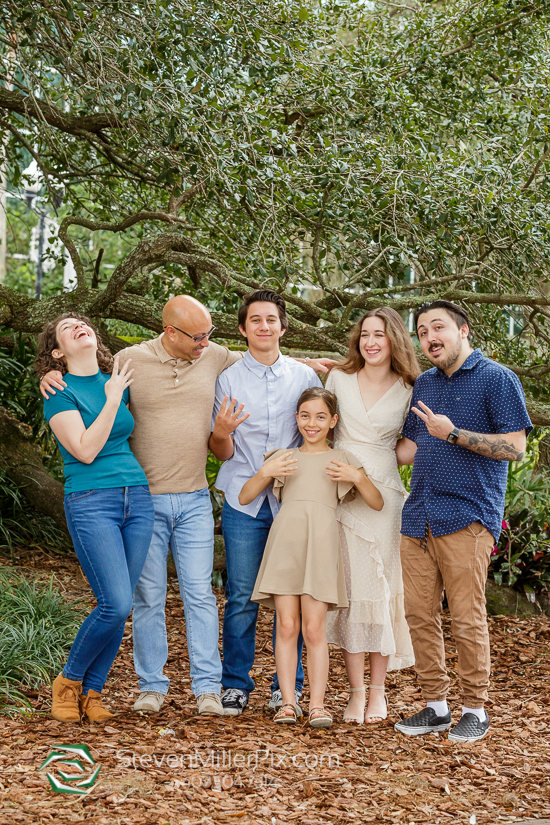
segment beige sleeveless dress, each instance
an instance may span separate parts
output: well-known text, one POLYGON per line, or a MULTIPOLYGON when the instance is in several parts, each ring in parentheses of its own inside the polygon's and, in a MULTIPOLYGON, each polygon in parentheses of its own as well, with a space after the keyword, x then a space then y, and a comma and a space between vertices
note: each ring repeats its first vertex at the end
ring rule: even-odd
POLYGON ((389 656, 388 671, 411 666, 415 661, 404 610, 403 588, 400 558, 400 533, 402 508, 407 495, 400 478, 395 455, 395 445, 408 412, 412 389, 400 379, 367 413, 364 405, 356 374, 346 374, 339 370, 332 370, 325 386, 337 396, 339 420, 336 427, 334 446, 355 455, 384 498, 384 508, 377 512, 368 507, 361 497, 339 504, 337 512, 349 608, 327 617, 327 640, 352 653, 377 652, 389 656))
MULTIPOLYGON (((303 453, 297 447, 291 451, 298 462, 293 476, 274 478, 273 493, 283 504, 272 525, 251 599, 271 608, 275 608, 274 595, 309 595, 329 605, 329 610, 338 610, 348 606, 336 514, 337 502, 351 500, 355 497, 355 488, 352 483, 334 481, 326 473, 326 468, 333 458, 358 468, 362 465, 353 455, 343 450, 331 450, 320 453, 303 453)), ((281 449, 266 453, 265 461, 290 451, 281 449)))

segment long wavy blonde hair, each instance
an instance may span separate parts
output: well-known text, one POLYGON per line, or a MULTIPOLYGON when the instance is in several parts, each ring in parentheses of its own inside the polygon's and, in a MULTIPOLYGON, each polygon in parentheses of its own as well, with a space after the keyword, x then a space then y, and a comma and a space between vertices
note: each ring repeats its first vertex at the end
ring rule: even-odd
POLYGON ((360 341, 363 323, 368 317, 379 317, 384 322, 385 332, 390 342, 391 362, 391 370, 401 378, 406 384, 413 386, 416 379, 421 372, 410 336, 400 315, 393 309, 385 305, 364 314, 355 325, 350 333, 348 354, 345 359, 334 367, 343 371, 348 374, 354 374, 364 367, 365 361, 360 351, 360 341))

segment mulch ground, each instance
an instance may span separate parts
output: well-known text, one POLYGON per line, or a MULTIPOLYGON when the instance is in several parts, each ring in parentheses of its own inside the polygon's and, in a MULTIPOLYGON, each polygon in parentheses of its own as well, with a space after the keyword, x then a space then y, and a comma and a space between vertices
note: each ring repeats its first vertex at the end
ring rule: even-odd
MULTIPOLYGON (((270 612, 261 609, 254 677, 258 686, 244 715, 235 718, 198 717, 190 686, 182 607, 174 582, 170 583, 167 607, 170 654, 167 671, 172 683, 168 699, 158 716, 140 716, 131 711, 139 689, 132 665, 130 625, 104 694, 116 717, 108 726, 64 725, 48 718, 50 688, 31 697, 35 712, 33 716, 0 717, 0 822, 85 823, 89 825, 155 825, 183 823, 318 823, 497 823, 550 816, 550 742, 548 677, 550 670, 550 619, 491 618, 490 623, 493 657, 493 681, 488 709, 492 724, 489 735, 477 745, 452 745, 443 733, 408 739, 393 731, 395 720, 423 706, 413 669, 388 675, 389 713, 388 722, 375 727, 350 727, 340 722, 347 699, 343 661, 338 651, 332 651, 328 702, 336 721, 331 729, 314 731, 305 724, 280 730, 266 706, 273 667, 270 612), (39 765, 56 745, 86 743, 101 769, 97 786, 85 797, 53 794, 39 765)), ((82 597, 91 601, 91 594, 74 560, 39 556, 18 560, 35 576, 53 572, 68 598, 82 597)), ((451 641, 446 617, 448 664, 453 680, 450 698, 458 722, 460 703, 456 682, 456 652, 451 641)))

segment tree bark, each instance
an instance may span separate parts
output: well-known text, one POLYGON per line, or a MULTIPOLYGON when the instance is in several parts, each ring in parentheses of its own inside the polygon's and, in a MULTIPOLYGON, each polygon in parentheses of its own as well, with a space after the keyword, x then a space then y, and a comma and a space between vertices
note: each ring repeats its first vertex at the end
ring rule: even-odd
POLYGON ((36 511, 52 518, 60 529, 68 536, 68 532, 63 504, 64 496, 63 485, 52 477, 44 468, 40 448, 32 443, 32 429, 11 414, 4 408, 0 406, 0 466, 5 467, 8 477, 14 482, 36 511))

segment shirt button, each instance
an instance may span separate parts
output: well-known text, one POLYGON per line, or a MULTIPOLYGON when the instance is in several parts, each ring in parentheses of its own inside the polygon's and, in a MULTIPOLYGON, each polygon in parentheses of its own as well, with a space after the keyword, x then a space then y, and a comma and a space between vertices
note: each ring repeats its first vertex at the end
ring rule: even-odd
POLYGON ((179 381, 176 377, 175 382, 176 384, 180 382, 179 381))
POLYGON ((428 503, 429 499, 427 496, 425 500, 426 500, 428 503))
POLYGON ((443 409, 445 406, 445 404, 440 405, 442 406, 443 409))

